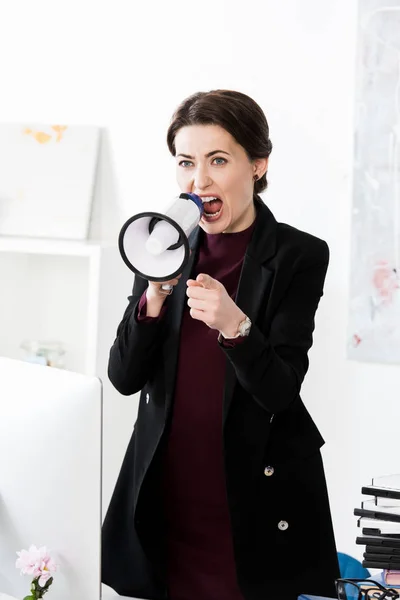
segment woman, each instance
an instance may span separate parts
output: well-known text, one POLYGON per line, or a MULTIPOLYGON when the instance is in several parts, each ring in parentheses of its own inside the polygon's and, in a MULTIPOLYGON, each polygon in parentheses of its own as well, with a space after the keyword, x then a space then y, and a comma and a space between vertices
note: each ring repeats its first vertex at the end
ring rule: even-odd
POLYGON ((321 240, 277 221, 258 195, 267 187, 266 175, 272 146, 267 121, 260 107, 249 96, 233 91, 219 90, 192 95, 178 107, 168 131, 168 146, 176 161, 179 189, 202 196, 205 210, 198 229, 191 235, 191 260, 181 276, 171 282, 174 292, 168 296, 159 284, 135 277, 134 289, 110 353, 109 378, 120 393, 128 395, 141 391, 137 420, 103 528, 103 581, 122 594, 158 600, 295 600, 301 592, 335 597, 334 579, 339 576, 336 552, 320 448, 324 442, 298 394, 308 367, 307 353, 312 344, 314 317, 322 293, 329 257, 328 245, 321 240))

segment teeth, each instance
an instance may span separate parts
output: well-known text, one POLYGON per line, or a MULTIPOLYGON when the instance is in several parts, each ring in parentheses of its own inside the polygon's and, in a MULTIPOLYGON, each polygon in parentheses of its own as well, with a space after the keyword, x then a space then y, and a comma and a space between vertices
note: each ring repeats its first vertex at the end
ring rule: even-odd
POLYGON ((212 196, 208 197, 203 197, 202 200, 203 203, 213 201, 211 200, 216 200, 219 198, 215 197, 211 197, 212 196))
POLYGON ((219 215, 221 211, 221 209, 215 213, 208 213, 205 211, 204 210, 204 215, 207 217, 214 217, 219 215))

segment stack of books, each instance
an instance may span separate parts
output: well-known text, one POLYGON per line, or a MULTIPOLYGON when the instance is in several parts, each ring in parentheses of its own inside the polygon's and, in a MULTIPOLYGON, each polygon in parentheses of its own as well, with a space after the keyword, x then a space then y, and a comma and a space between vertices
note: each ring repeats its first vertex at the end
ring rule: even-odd
POLYGON ((389 476, 374 478, 371 485, 362 487, 362 493, 370 498, 362 502, 361 507, 354 509, 354 514, 359 517, 358 524, 362 531, 362 535, 356 538, 356 544, 365 546, 362 565, 367 568, 374 568, 383 570, 381 574, 371 578, 388 587, 400 588, 400 475, 393 475, 389 476))

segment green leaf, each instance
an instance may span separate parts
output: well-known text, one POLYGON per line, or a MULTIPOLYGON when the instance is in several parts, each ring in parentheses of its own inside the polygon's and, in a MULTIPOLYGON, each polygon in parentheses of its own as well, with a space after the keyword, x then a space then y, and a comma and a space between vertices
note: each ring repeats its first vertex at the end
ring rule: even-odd
POLYGON ((47 591, 47 590, 52 583, 53 581, 53 577, 50 577, 45 584, 42 589, 47 591))
POLYGON ((30 595, 31 596, 27 596, 22 599, 24 600, 35 600, 34 596, 30 595))

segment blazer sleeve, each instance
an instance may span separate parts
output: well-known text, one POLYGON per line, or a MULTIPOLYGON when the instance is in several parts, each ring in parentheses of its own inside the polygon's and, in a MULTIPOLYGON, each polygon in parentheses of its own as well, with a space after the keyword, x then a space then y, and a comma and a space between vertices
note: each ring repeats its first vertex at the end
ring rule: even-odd
POLYGON ((148 380, 159 358, 165 331, 165 319, 159 318, 138 320, 138 309, 141 298, 148 285, 148 281, 135 275, 132 295, 128 297, 129 303, 126 309, 121 322, 118 327, 115 340, 110 351, 108 367, 108 377, 116 389, 123 395, 131 395, 141 390, 148 380))
POLYGON ((329 249, 325 242, 318 261, 304 266, 296 271, 288 288, 274 315, 268 336, 264 335, 257 326, 253 324, 245 343, 229 348, 221 346, 235 370, 240 385, 263 407, 271 413, 275 413, 285 410, 299 395, 302 382, 308 369, 308 359, 307 354, 313 343, 312 333, 315 325, 314 318, 322 293, 329 260, 329 249))

